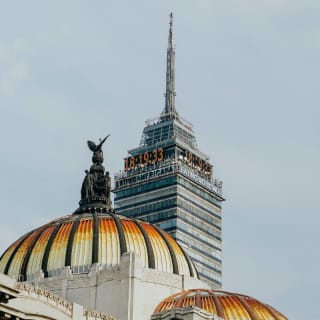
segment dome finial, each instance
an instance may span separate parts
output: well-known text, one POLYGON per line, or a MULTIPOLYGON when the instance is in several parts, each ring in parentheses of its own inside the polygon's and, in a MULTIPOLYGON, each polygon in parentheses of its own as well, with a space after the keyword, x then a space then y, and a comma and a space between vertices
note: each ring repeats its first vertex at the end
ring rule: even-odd
POLYGON ((79 203, 81 207, 75 212, 79 214, 82 210, 82 208, 98 208, 111 209, 111 201, 110 197, 111 187, 111 180, 108 170, 106 173, 104 167, 102 164, 104 160, 103 154, 102 147, 105 142, 110 135, 109 133, 104 139, 99 139, 99 143, 97 144, 92 141, 87 141, 89 149, 93 152, 92 161, 93 164, 91 165, 90 170, 85 170, 86 175, 83 181, 81 189, 81 199, 79 203))

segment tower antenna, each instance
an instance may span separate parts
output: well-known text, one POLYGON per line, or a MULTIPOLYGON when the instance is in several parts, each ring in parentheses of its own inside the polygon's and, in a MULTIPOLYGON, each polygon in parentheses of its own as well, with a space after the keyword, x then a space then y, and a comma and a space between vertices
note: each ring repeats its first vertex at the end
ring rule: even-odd
POLYGON ((163 112, 161 118, 165 120, 179 117, 175 107, 175 94, 176 96, 175 87, 175 49, 173 45, 173 34, 172 30, 173 24, 173 16, 172 12, 170 13, 169 30, 168 40, 167 57, 166 83, 165 103, 165 107, 163 112))

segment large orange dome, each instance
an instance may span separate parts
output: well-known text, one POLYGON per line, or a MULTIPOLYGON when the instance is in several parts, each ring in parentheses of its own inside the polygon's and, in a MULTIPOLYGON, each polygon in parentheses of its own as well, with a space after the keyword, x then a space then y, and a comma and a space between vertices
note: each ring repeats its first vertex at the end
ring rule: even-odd
POLYGON ((104 213, 86 213, 69 215, 53 221, 30 232, 23 236, 11 245, 0 258, 0 272, 22 280, 26 280, 42 269, 46 277, 55 275, 66 266, 70 266, 74 272, 88 272, 92 264, 97 263, 108 266, 117 266, 120 262, 120 256, 127 252, 132 251, 140 255, 143 265, 148 268, 156 269, 160 271, 189 276, 198 278, 197 272, 193 263, 176 241, 164 231, 148 223, 115 214, 108 210, 104 213))
POLYGON ((268 305, 248 296, 222 291, 202 289, 193 289, 187 290, 172 295, 162 301, 156 308, 153 315, 174 309, 190 307, 196 307, 214 315, 218 316, 222 319, 227 320, 288 320, 285 316, 268 305))

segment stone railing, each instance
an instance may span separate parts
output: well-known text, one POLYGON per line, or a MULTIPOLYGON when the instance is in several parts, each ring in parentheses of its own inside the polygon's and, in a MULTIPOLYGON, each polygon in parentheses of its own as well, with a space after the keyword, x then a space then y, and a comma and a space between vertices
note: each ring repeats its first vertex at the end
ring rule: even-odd
POLYGON ((84 316, 86 319, 87 320, 101 320, 117 320, 111 316, 109 316, 103 313, 95 311, 91 311, 86 309, 84 309, 84 316))
MULTIPOLYGON (((58 309, 66 314, 72 318, 73 318, 74 306, 76 304, 68 302, 65 300, 49 291, 34 286, 26 283, 16 282, 15 286, 14 286, 16 290, 25 295, 31 298, 34 298, 38 300, 46 303, 58 309)), ((78 304, 77 309, 83 310, 83 317, 80 319, 87 320, 116 320, 116 319, 103 313, 95 311, 88 310, 79 305, 78 304)), ((82 314, 82 310, 80 314, 82 314)))
POLYGON ((71 317, 72 315, 73 308, 73 304, 66 301, 60 297, 50 292, 40 288, 33 286, 29 284, 17 282, 15 285, 15 289, 19 290, 22 293, 29 296, 54 306, 65 313, 71 317))

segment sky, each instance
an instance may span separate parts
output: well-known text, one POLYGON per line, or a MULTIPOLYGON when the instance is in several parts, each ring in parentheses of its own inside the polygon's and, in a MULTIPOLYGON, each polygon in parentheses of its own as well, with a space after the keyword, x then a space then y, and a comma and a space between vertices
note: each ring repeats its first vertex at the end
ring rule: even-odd
POLYGON ((292 320, 304 319, 318 320, 319 276, 320 254, 319 246, 320 134, 319 124, 320 66, 320 2, 316 0, 244 0, 100 1, 24 1, 0 1, 0 131, 1 135, 0 162, 1 171, 0 188, 1 219, 0 230, 0 249, 1 253, 21 235, 57 217, 71 213, 77 208, 84 171, 90 166, 90 152, 86 145, 88 139, 96 141, 107 134, 112 133, 104 147, 105 165, 112 174, 121 170, 128 149, 138 146, 145 120, 159 116, 164 106, 166 54, 169 13, 174 13, 174 40, 176 47, 176 107, 181 116, 193 123, 199 149, 211 156, 215 175, 224 182, 223 226, 223 286, 225 290, 247 294, 273 306, 292 320))

